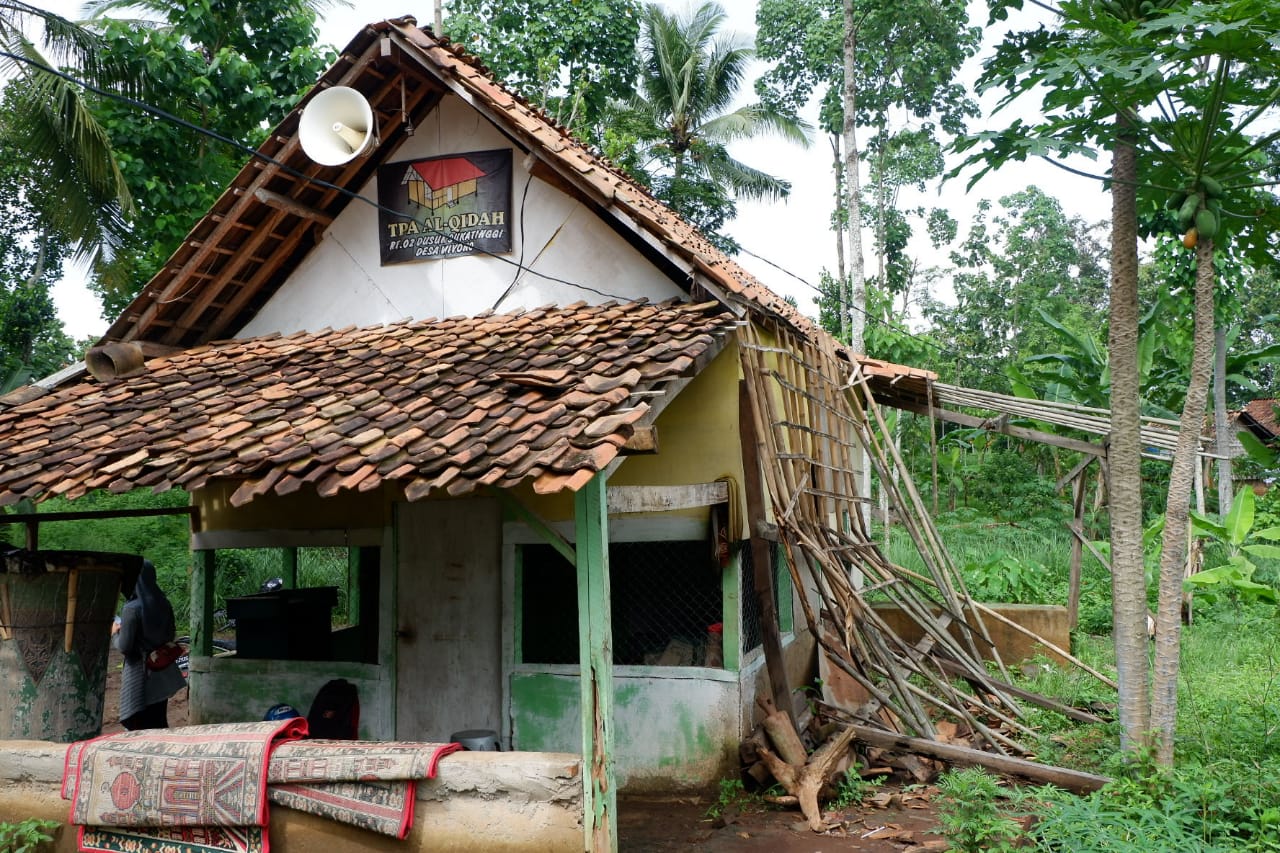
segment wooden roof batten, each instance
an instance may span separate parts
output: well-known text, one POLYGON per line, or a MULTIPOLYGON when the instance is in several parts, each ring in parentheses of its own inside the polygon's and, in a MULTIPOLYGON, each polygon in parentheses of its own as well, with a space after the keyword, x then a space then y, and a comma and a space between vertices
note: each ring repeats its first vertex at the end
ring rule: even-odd
MULTIPOLYGON (((347 51, 261 147, 203 219, 194 227, 167 265, 147 284, 134 304, 109 328, 103 340, 157 339, 167 344, 192 345, 229 334, 236 317, 270 278, 281 274, 280 265, 293 255, 318 220, 313 212, 330 221, 353 199, 339 188, 363 181, 360 174, 374 169, 372 160, 355 160, 337 176, 319 177, 320 168, 302 154, 296 134, 285 130, 295 126, 303 108, 317 93, 331 86, 363 84, 375 76, 382 82, 369 96, 376 109, 394 94, 395 106, 378 111, 384 143, 402 138, 404 115, 400 107, 401 75, 372 75, 368 67, 381 60, 376 33, 367 27, 352 45, 363 42, 363 49, 354 58, 347 51), (191 281, 221 251, 231 250, 226 261, 218 265, 210 282, 191 293, 191 281), (244 280, 237 279, 259 249, 274 241, 265 272, 254 272, 244 280), (214 319, 201 316, 229 287, 240 291, 214 319), (266 212, 262 221, 246 226, 244 218, 255 208, 266 212), (302 201, 296 197, 320 188, 320 196, 302 201), (233 235, 243 230, 248 234, 238 243, 233 235)), ((442 91, 416 75, 412 95, 404 100, 410 116, 426 102, 433 107, 442 91)))

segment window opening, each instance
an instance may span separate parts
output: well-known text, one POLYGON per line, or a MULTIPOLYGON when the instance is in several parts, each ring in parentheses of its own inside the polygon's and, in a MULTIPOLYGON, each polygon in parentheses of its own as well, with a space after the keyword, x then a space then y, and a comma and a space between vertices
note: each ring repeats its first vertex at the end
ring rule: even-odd
MULTIPOLYGON (((715 637, 710 628, 723 620, 721 572, 707 540, 611 542, 609 551, 614 660, 615 665, 708 666, 709 637, 715 637)), ((524 664, 575 664, 579 662, 579 635, 576 569, 548 544, 520 545, 517 552, 517 583, 520 599, 517 653, 524 664)), ((712 649, 710 665, 719 665, 712 649)))

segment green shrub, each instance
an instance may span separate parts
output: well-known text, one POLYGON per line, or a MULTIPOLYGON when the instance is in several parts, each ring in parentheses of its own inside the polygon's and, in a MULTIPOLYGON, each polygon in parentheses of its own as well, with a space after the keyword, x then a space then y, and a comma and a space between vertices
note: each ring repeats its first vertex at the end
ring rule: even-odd
POLYGON ((999 519, 1020 520, 1052 513, 1068 517, 1070 510, 1067 503, 1054 492, 1052 479, 1044 476, 1038 471, 1025 453, 1009 450, 1003 450, 989 454, 982 465, 965 477, 967 504, 985 509, 999 519))
POLYGON ((33 853, 52 843, 54 839, 53 832, 62 825, 55 821, 30 818, 17 823, 8 823, 0 822, 0 851, 7 853, 33 853))
POLYGON ((1006 814, 1002 802, 1006 795, 996 778, 978 767, 949 772, 941 777, 937 783, 942 798, 938 804, 939 823, 952 850, 962 853, 1002 853, 1015 850, 1022 826, 1006 814))
POLYGON ((1030 604, 1047 604, 1046 595, 1049 571, 1046 565, 1038 561, 1001 553, 990 556, 986 560, 966 562, 961 569, 967 587, 972 596, 982 601, 1030 604))
POLYGON ((1204 772, 1202 767, 1171 773, 1142 765, 1135 774, 1120 777, 1097 792, 1081 797, 1050 789, 1041 789, 1033 833, 1037 849, 1065 853, 1088 851, 1115 851, 1121 853, 1218 853, 1280 850, 1280 836, 1275 833, 1280 811, 1267 800, 1259 802, 1238 777, 1234 779, 1204 772))

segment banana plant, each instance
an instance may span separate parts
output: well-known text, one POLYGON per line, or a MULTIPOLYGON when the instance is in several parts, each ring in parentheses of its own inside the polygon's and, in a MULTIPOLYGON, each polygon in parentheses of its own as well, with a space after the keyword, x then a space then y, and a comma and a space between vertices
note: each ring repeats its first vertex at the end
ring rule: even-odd
POLYGON ((1210 602, 1225 594, 1233 603, 1259 601, 1274 604, 1280 603, 1280 597, 1274 587, 1252 580, 1258 566, 1249 557, 1280 559, 1280 545, 1270 543, 1280 542, 1280 526, 1253 530, 1255 515, 1255 498, 1252 490, 1245 488, 1237 494, 1230 510, 1220 523, 1198 513, 1191 513, 1193 530, 1197 536, 1215 541, 1225 547, 1228 555, 1225 563, 1191 575, 1184 583, 1184 590, 1198 590, 1210 602))

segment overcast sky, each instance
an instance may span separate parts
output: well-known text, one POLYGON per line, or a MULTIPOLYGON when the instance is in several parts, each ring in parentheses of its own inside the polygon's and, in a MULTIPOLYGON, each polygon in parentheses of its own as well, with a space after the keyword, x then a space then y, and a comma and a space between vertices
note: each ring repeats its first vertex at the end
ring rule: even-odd
MULTIPOLYGON (((829 228, 832 188, 830 144, 820 137, 808 149, 769 138, 735 145, 732 153, 744 162, 790 181, 793 189, 787 201, 774 203, 740 202, 738 218, 726 229, 745 248, 766 261, 744 254, 738 261, 778 293, 794 296, 805 313, 816 314, 811 286, 817 284, 822 269, 835 269, 835 245, 829 228)), ((939 194, 932 192, 906 203, 946 207, 961 223, 961 234, 979 198, 995 199, 1034 184, 1060 199, 1069 214, 1079 215, 1091 222, 1106 218, 1110 206, 1097 182, 1078 178, 1046 163, 1013 165, 981 181, 969 195, 964 192, 965 177, 948 183, 939 194)), ((342 48, 365 23, 412 14, 422 24, 429 24, 433 15, 430 0, 419 0, 419 8, 402 0, 357 0, 358 9, 337 7, 326 14, 320 28, 321 41, 342 48)), ((83 286, 83 272, 72 271, 53 289, 54 297, 68 333, 77 338, 100 335, 108 325, 100 318, 98 300, 83 286)), ((721 0, 729 16, 728 29, 747 37, 754 36, 754 0, 721 0)), ((47 0, 42 6, 67 17, 77 17, 81 4, 70 0, 47 0)), ((970 14, 974 24, 985 24, 985 6, 979 2, 971 4, 970 14)), ((984 53, 1000 41, 1004 29, 988 32, 984 53)), ((679 12, 688 8, 685 0, 664 0, 664 4, 679 12)), ((868 272, 874 272, 874 259, 869 240, 865 249, 868 272)), ((977 74, 976 59, 965 73, 970 80, 977 74)), ((1097 164, 1081 164, 1092 172, 1101 170, 1097 164)), ((1005 28, 1023 26, 1015 18, 1005 28)), ((944 265, 942 256, 929 261, 944 265)))

